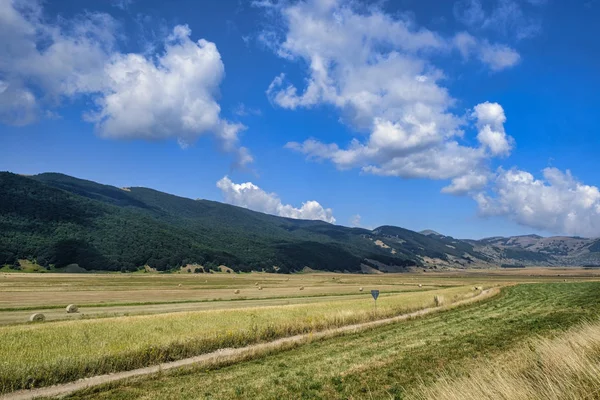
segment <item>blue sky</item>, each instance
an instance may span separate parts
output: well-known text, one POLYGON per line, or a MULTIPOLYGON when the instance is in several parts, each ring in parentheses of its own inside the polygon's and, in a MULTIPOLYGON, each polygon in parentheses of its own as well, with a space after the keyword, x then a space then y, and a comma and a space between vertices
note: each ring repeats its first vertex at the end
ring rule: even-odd
POLYGON ((217 200, 287 217, 321 219, 349 226, 377 227, 386 223, 416 230, 433 229, 448 235, 473 238, 531 233, 600 236, 600 182, 597 159, 600 86, 599 1, 490 0, 354 2, 340 0, 262 1, 76 1, 3 0, 0 9, 0 169, 27 174, 54 171, 117 186, 145 186, 187 197, 217 200))

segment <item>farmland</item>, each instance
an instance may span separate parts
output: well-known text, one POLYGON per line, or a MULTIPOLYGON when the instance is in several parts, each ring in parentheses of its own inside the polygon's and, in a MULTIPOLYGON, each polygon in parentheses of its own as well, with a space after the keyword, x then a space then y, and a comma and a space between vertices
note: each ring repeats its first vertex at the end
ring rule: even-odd
POLYGON ((175 370, 150 379, 138 378, 73 394, 77 397, 102 398, 272 398, 300 393, 307 398, 387 397, 418 396, 417 389, 435 382, 437 377, 458 378, 481 360, 502 355, 535 335, 552 335, 600 315, 600 284, 596 270, 568 269, 528 269, 517 271, 484 271, 374 275, 315 273, 284 275, 259 273, 241 274, 4 274, 0 276, 0 333, 3 339, 0 345, 2 392, 72 381, 82 377, 129 370, 199 355, 223 348, 240 347, 303 333, 308 333, 395 316, 434 306, 434 295, 442 297, 447 306, 466 298, 477 302, 456 308, 444 307, 441 312, 405 321, 310 341, 304 344, 262 352, 236 360, 175 370), (475 288, 501 288, 499 295, 478 300, 475 288), (43 323, 25 323, 32 312, 44 312, 49 320, 43 323), (71 302, 80 306, 80 313, 67 314, 63 307, 71 302), (381 290, 375 312, 369 289, 381 290))

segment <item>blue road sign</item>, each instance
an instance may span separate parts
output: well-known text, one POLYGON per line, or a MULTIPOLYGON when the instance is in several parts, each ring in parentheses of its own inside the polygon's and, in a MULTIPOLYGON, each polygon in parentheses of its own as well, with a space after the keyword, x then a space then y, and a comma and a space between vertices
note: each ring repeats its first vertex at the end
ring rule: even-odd
POLYGON ((379 290, 371 290, 372 298, 373 296, 374 300, 378 300, 377 299, 379 295, 379 290))

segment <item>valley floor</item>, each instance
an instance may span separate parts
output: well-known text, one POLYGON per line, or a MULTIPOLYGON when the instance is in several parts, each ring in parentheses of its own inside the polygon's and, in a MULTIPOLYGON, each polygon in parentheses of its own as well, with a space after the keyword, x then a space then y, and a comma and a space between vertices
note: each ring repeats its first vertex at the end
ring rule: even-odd
MULTIPOLYGON (((323 399, 340 398, 424 398, 418 390, 436 384, 440 377, 447 379, 459 378, 478 370, 481 363, 511 351, 537 335, 554 336, 584 321, 596 321, 600 315, 600 283, 566 283, 521 285, 507 288, 501 296, 482 303, 372 330, 316 342, 294 349, 221 368, 195 369, 163 374, 144 379, 136 379, 74 394, 70 398, 85 399, 195 399, 202 398, 219 399, 245 398, 268 399, 291 398, 323 399)), ((597 398, 600 387, 594 387, 595 382, 590 382, 592 392, 597 398)), ((573 398, 566 395, 559 398, 573 398)))
MULTIPOLYGON (((484 374, 488 363, 501 367, 521 358, 525 377, 532 376, 531 351, 549 344, 534 338, 558 338, 568 329, 593 331, 600 314, 600 283, 594 270, 532 269, 511 274, 505 271, 458 271, 445 273, 397 274, 378 276, 332 274, 276 275, 269 274, 215 275, 131 275, 52 276, 31 274, 4 275, 0 281, 0 320, 13 324, 0 327, 0 386, 4 395, 16 390, 70 382, 79 378, 130 370, 209 353, 219 349, 246 346, 307 333, 301 340, 275 345, 151 375, 117 381, 71 394, 72 398, 216 399, 243 398, 271 399, 288 398, 368 398, 461 399, 460 388, 471 390, 463 378, 480 372, 483 391, 493 376, 484 374), (435 306, 434 295, 447 306, 476 299, 476 304, 449 307, 446 311, 361 330, 337 328, 354 324, 375 321, 435 306), (33 324, 18 323, 27 313, 42 310, 59 320, 33 324), (83 312, 66 322, 63 302, 90 298, 81 304, 83 312), (376 313, 373 307, 370 289, 382 290, 376 313), (139 292, 151 292, 155 295, 140 302, 139 292), (482 300, 483 294, 501 290, 499 295, 482 300), (49 296, 42 309, 36 296, 49 296), (14 302, 13 295, 31 301, 14 302), (172 297, 162 297, 162 293, 174 293, 172 297), (588 321, 586 328, 576 327, 588 321)), ((600 393, 595 380, 573 378, 573 385, 586 392, 600 393)), ((505 379, 524 385, 536 385, 510 376, 505 379)), ((594 363, 599 357, 582 354, 583 361, 594 363)), ((528 397, 503 397, 511 400, 528 397)))

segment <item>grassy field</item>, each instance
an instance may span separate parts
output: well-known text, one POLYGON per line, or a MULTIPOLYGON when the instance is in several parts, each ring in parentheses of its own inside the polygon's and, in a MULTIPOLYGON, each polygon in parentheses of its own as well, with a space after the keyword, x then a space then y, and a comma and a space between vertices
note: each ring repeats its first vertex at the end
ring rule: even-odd
POLYGON ((600 322, 583 324, 567 331, 559 336, 551 339, 541 338, 527 341, 526 345, 505 354, 491 362, 482 363, 473 368, 463 377, 454 379, 443 375, 434 385, 417 387, 409 397, 418 400, 493 400, 497 399, 516 400, 579 399, 596 399, 600 397, 600 322))
POLYGON ((5 273, 0 275, 0 308, 4 311, 23 309, 47 308, 50 306, 63 307, 72 302, 81 306, 90 305, 111 305, 160 304, 174 302, 251 299, 356 294, 359 288, 374 286, 385 291, 410 291, 427 289, 429 285, 440 286, 453 286, 465 284, 455 278, 444 281, 425 277, 392 277, 328 274, 284 275, 254 273, 250 274, 72 274, 27 274, 5 273), (240 294, 235 294, 235 289, 240 290, 240 294))
POLYGON ((378 306, 375 312, 369 293, 358 299, 331 300, 312 304, 174 313, 145 316, 109 318, 22 325, 0 327, 0 359, 6 360, 0 364, 0 389, 5 392, 32 386, 40 386, 69 381, 77 378, 115 371, 127 370, 192 356, 227 347, 238 347, 262 341, 387 317, 433 306, 435 295, 442 296, 449 302, 471 297, 478 293, 469 285, 428 291, 410 292, 402 294, 382 294, 378 300, 378 306))
MULTIPOLYGON (((128 370, 201 354, 225 347, 237 347, 306 332, 312 332, 396 315, 434 305, 434 295, 440 295, 448 303, 476 295, 475 287, 504 287, 500 298, 469 307, 348 336, 330 339, 271 356, 221 369, 194 372, 211 398, 250 397, 271 398, 301 393, 307 398, 388 397, 403 396, 416 387, 419 380, 430 381, 449 365, 456 365, 455 372, 463 371, 479 357, 508 350, 532 334, 554 332, 600 313, 599 270, 529 268, 520 270, 464 271, 378 275, 358 275, 319 273, 288 275, 264 274, 56 274, 14 273, 0 274, 0 365, 0 392, 4 393, 23 388, 44 386, 109 372, 128 370), (31 313, 41 311, 47 314, 48 322, 32 324, 24 322, 31 313), (369 289, 379 289, 382 293, 375 314, 369 289), (63 309, 69 302, 81 306, 80 314, 67 314, 63 309), (234 385, 232 378, 243 375, 244 385, 234 385), (271 373, 263 368, 271 359, 280 360, 270 365, 271 373)), ((155 388, 154 383, 140 380, 111 390, 102 396, 136 396, 160 398, 165 394, 155 388)), ((166 375, 160 379, 166 390, 174 387, 190 399, 198 388, 180 382, 178 375, 166 375)))
POLYGON ((421 398, 416 391, 435 384, 442 376, 447 380, 464 376, 492 357, 499 356, 520 346, 535 335, 553 336, 584 321, 596 321, 600 315, 600 282, 524 284, 506 288, 501 296, 473 305, 363 332, 316 342, 294 349, 219 368, 200 367, 143 379, 136 379, 75 394, 71 398, 118 399, 194 399, 201 398, 220 399, 250 398, 263 399, 288 398, 324 399, 341 398, 421 398))
POLYGON ((374 288, 389 292, 425 290, 431 287, 487 284, 496 285, 531 282, 551 282, 591 280, 600 279, 600 269, 587 270, 571 268, 565 269, 528 268, 515 270, 476 270, 439 273, 424 273, 373 275, 336 274, 326 273, 283 275, 259 273, 239 274, 168 274, 141 273, 129 274, 62 274, 0 273, 0 311, 64 308, 67 304, 74 303, 80 306, 123 306, 141 304, 158 304, 182 302, 199 302, 219 300, 234 300, 357 294, 359 287, 374 288), (239 295, 233 292, 240 289, 239 295), (258 291, 258 285, 264 289, 258 291))

